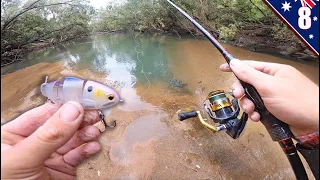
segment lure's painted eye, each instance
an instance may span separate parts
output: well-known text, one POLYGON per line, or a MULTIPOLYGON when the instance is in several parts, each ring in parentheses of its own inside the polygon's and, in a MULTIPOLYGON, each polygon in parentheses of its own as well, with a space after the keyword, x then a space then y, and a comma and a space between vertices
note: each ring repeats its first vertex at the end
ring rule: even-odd
POLYGON ((110 94, 109 96, 108 94, 108 99, 111 100, 115 99, 114 98, 114 95, 110 94))
POLYGON ((88 92, 91 92, 93 89, 92 85, 91 87, 90 85, 87 89, 88 92))

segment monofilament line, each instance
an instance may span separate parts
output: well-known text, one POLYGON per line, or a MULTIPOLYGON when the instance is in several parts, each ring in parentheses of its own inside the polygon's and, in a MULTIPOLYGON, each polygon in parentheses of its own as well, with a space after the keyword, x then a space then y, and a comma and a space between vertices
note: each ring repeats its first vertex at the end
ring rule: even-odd
MULTIPOLYGON (((145 94, 148 90, 150 88, 151 84, 149 79, 144 71, 144 66, 142 61, 140 60, 139 55, 140 54, 142 53, 140 52, 136 49, 140 46, 141 48, 141 44, 137 41, 137 37, 141 34, 141 32, 139 29, 139 33, 134 36, 134 40, 137 45, 135 46, 136 56, 137 60, 141 63, 141 70, 140 72, 144 75, 148 82, 148 86, 146 90, 141 94, 141 96, 145 94)), ((134 13, 136 19, 138 20, 137 18, 137 14, 141 12, 139 11, 136 13, 134 13)), ((135 29, 136 29, 138 25, 138 23, 136 27, 135 25, 135 29)))
POLYGON ((170 8, 169 6, 169 10, 178 20, 188 31, 193 37, 200 45, 202 48, 203 49, 205 50, 210 57, 210 58, 214 59, 208 51, 203 45, 196 37, 191 31, 179 18, 175 13, 176 12, 173 12, 170 8))

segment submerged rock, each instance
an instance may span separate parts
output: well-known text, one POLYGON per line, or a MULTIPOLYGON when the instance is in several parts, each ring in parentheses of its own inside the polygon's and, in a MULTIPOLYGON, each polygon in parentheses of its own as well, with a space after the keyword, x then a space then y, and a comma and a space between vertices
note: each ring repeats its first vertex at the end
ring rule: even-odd
POLYGON ((187 86, 187 83, 183 83, 183 82, 177 79, 173 78, 172 78, 169 83, 169 87, 170 87, 185 88, 183 87, 187 86))

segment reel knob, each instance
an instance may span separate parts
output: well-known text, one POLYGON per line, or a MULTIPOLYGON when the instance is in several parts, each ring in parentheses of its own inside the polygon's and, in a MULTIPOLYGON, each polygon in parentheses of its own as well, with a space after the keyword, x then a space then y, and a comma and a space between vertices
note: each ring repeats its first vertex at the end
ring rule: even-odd
POLYGON ((194 110, 192 111, 179 113, 178 116, 179 120, 182 121, 183 121, 190 118, 197 117, 197 112, 194 110))

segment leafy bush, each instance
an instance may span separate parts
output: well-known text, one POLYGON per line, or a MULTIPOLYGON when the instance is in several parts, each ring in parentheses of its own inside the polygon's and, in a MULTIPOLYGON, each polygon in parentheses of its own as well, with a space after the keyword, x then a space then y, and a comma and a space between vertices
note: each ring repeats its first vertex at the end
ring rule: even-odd
POLYGON ((229 41, 235 40, 235 36, 237 31, 238 31, 237 27, 233 24, 229 25, 228 27, 224 26, 223 26, 219 28, 220 36, 221 39, 229 41))

